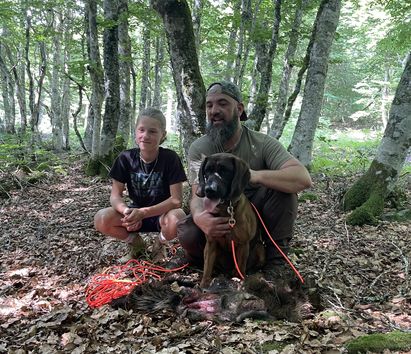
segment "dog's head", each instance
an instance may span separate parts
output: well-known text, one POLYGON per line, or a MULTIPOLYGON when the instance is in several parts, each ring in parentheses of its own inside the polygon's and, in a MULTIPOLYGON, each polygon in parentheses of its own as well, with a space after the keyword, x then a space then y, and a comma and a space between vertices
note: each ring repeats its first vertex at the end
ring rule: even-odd
POLYGON ((227 153, 219 153, 208 156, 204 159, 201 165, 199 173, 199 184, 196 193, 196 195, 202 198, 205 197, 210 200, 214 201, 218 201, 217 204, 222 200, 235 200, 242 194, 245 187, 250 179, 250 172, 247 163, 234 155, 227 153))

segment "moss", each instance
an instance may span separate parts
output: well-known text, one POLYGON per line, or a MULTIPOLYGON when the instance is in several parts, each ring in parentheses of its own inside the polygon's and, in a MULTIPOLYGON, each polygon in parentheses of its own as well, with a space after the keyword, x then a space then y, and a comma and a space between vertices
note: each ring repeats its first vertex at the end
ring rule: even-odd
POLYGON ((271 351, 282 351, 289 343, 282 341, 283 342, 271 341, 267 341, 261 345, 261 350, 263 353, 267 353, 271 351))
POLYGON ((43 162, 41 163, 37 166, 37 170, 39 171, 43 171, 50 170, 50 166, 47 162, 43 162))
POLYGON ((117 156, 120 152, 124 151, 127 147, 127 143, 122 136, 117 136, 114 143, 113 152, 113 156, 117 156))
POLYGON ((373 334, 360 337, 353 340, 346 345, 349 354, 364 353, 369 352, 380 353, 387 349, 390 350, 407 350, 411 349, 411 333, 405 333, 397 331, 392 332, 383 334, 373 334))
POLYGON ((396 177, 397 173, 395 170, 374 160, 366 173, 354 183, 354 185, 345 193, 343 200, 343 207, 345 211, 352 210, 367 202, 371 198, 375 198, 374 194, 381 195, 384 200, 387 195, 389 181, 396 177))
POLYGON ((370 196, 367 201, 353 211, 347 218, 348 224, 353 225, 361 225, 368 224, 375 225, 378 221, 376 217, 380 215, 384 208, 384 195, 382 190, 375 189, 370 196))
POLYGON ((370 188, 371 184, 367 180, 367 175, 365 175, 359 179, 346 193, 343 198, 343 207, 344 211, 352 210, 362 205, 366 201, 368 197, 370 192, 370 188))
POLYGON ((319 199, 319 196, 315 193, 310 192, 306 192, 302 194, 301 194, 298 199, 300 202, 311 201, 315 201, 319 199))
POLYGON ((377 217, 383 212, 385 199, 388 193, 388 185, 397 175, 396 171, 388 166, 382 165, 374 160, 366 174, 359 179, 347 192, 344 196, 343 201, 343 207, 345 211, 354 210, 347 218, 347 222, 352 225, 375 224, 377 221, 377 217))
POLYGON ((42 171, 34 171, 26 177, 28 182, 33 184, 38 182, 45 178, 46 178, 46 174, 42 171))
POLYGON ((99 160, 95 160, 90 158, 87 163, 86 167, 85 168, 85 172, 87 176, 94 176, 99 175, 100 163, 100 161, 99 160))

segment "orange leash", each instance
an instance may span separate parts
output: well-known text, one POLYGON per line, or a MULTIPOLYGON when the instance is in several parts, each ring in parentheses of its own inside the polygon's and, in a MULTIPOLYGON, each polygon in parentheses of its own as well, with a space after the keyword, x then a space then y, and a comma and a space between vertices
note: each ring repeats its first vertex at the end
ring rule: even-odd
POLYGON ((129 294, 135 286, 140 285, 151 279, 161 280, 161 273, 168 273, 178 271, 186 267, 188 264, 173 269, 169 269, 161 267, 146 261, 142 261, 131 259, 125 265, 115 266, 108 268, 101 274, 93 276, 86 288, 86 300, 89 306, 93 308, 99 307, 110 302, 115 299, 129 294), (129 279, 132 275, 133 279, 129 279))
POLYGON ((267 234, 274 245, 283 257, 288 263, 297 276, 300 280, 303 285, 304 281, 304 280, 298 271, 289 259, 277 244, 272 237, 269 232, 265 224, 262 219, 262 218, 257 209, 254 205, 253 203, 250 203, 254 209, 259 218, 259 219, 263 226, 267 234))
POLYGON ((243 281, 245 278, 243 274, 241 272, 238 265, 235 253, 235 247, 234 240, 231 240, 232 250, 233 258, 235 265, 237 271, 240 276, 240 277, 243 281))

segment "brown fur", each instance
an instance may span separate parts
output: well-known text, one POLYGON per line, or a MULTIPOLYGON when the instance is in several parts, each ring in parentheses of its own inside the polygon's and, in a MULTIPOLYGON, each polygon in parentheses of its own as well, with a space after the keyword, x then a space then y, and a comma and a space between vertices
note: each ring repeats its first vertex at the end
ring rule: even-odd
POLYGON ((219 198, 224 201, 212 212, 217 216, 230 216, 227 210, 230 200, 233 204, 235 224, 227 237, 213 238, 206 236, 206 245, 204 251, 204 266, 203 277, 200 284, 202 288, 209 287, 215 266, 226 273, 230 270, 238 276, 237 270, 233 270, 231 240, 234 240, 236 258, 241 273, 245 276, 247 267, 254 267, 263 263, 264 251, 261 241, 257 232, 257 219, 250 203, 243 193, 244 189, 250 178, 249 166, 242 160, 232 154, 220 153, 206 157, 201 166, 199 176, 199 186, 197 192, 198 197, 208 197, 213 200, 219 198), (248 255, 252 253, 253 257, 251 263, 248 255))

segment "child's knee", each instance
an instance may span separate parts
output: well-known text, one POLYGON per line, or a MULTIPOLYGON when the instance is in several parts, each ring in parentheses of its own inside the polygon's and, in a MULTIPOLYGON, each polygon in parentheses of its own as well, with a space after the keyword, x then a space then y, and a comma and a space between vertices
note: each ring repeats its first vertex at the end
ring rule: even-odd
POLYGON ((95 214, 94 219, 94 228, 98 231, 102 231, 100 230, 102 223, 102 210, 100 210, 95 214))

